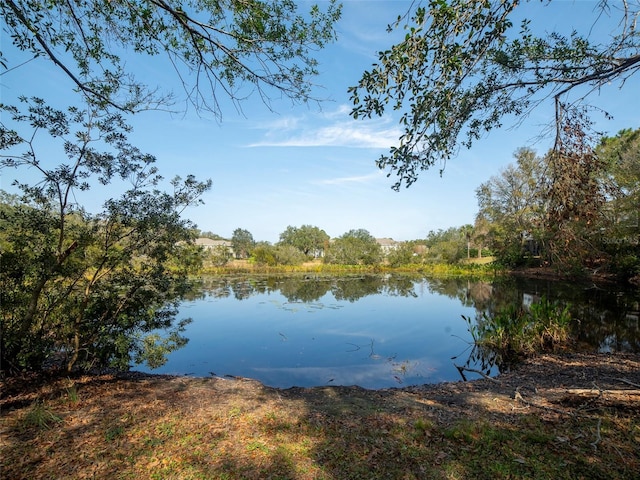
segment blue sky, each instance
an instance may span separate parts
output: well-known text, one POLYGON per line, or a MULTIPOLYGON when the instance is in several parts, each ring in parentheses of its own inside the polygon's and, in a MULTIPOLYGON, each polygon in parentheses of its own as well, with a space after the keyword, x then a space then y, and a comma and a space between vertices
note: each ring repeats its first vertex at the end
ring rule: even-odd
MULTIPOLYGON (((538 138, 554 114, 550 103, 537 110, 516 129, 506 128, 494 131, 449 162, 442 177, 437 167, 422 173, 419 181, 408 189, 392 191, 395 176, 389 178, 375 166, 375 160, 391 146, 400 134, 397 119, 390 116, 372 120, 351 120, 348 87, 356 84, 363 71, 376 61, 376 53, 391 46, 394 38, 386 32, 387 24, 406 11, 411 1, 345 0, 338 30, 339 40, 318 54, 321 75, 314 80, 319 86, 314 94, 328 100, 319 105, 292 105, 288 99, 273 99, 270 111, 255 95, 242 105, 242 114, 222 97, 223 121, 196 115, 192 110, 177 115, 159 111, 139 114, 131 119, 134 130, 129 140, 140 149, 156 156, 161 173, 167 178, 192 174, 213 180, 213 188, 204 197, 205 205, 186 212, 201 228, 229 238, 237 227, 249 230, 256 240, 275 242, 287 226, 315 225, 334 238, 353 228, 364 228, 375 236, 406 240, 424 238, 429 231, 472 223, 477 211, 475 188, 513 161, 514 150, 527 145, 542 153, 551 146, 552 138, 538 138)), ((57 70, 42 60, 31 62, 0 77, 2 103, 12 103, 19 94, 39 94, 56 100, 61 108, 73 100, 70 82, 57 70)), ((623 128, 639 128, 638 95, 639 80, 629 79, 622 90, 615 83, 592 96, 591 101, 614 115, 613 121, 596 115, 597 128, 612 135, 623 128)), ((595 1, 555 1, 543 9, 538 1, 524 7, 540 30, 582 28, 594 18, 595 1)), ((180 87, 165 62, 138 62, 151 82, 181 94, 180 87)), ((82 201, 93 211, 117 188, 96 189, 82 201)), ((24 179, 30 172, 9 170, 1 172, 1 188, 11 191, 10 184, 14 178, 24 179)), ((8 51, 11 45, 3 32, 2 49, 8 51)))

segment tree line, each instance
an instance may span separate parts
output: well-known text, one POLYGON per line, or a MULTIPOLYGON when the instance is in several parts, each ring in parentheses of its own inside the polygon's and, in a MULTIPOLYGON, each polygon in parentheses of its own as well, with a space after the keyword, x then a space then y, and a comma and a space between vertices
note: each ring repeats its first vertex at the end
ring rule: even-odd
POLYGON ((548 265, 562 271, 576 274, 609 273, 624 279, 638 280, 640 273, 640 130, 624 129, 614 136, 601 138, 595 146, 580 157, 558 164, 553 151, 541 156, 529 148, 522 148, 515 153, 515 162, 479 186, 476 192, 479 208, 473 231, 474 242, 480 246, 489 246, 504 264, 512 266, 531 265, 548 265))
MULTIPOLYGON (((310 259, 321 258, 325 263, 349 265, 375 265, 383 263, 392 266, 416 265, 433 262, 454 263, 467 259, 491 256, 500 264, 507 267, 546 266, 578 276, 593 273, 607 273, 624 280, 638 281, 640 274, 640 130, 625 129, 612 137, 604 137, 579 159, 557 165, 553 151, 541 156, 526 146, 514 153, 515 161, 479 186, 476 191, 478 210, 474 223, 431 232, 425 238, 396 243, 387 252, 366 229, 354 229, 333 240, 322 229, 309 225, 298 227, 288 226, 275 245, 262 241, 256 242, 248 230, 237 228, 229 242, 240 258, 247 258, 260 265, 298 265, 310 259)), ((222 265, 231 258, 227 250, 209 252, 209 261, 222 265)), ((209 232, 210 238, 222 238, 209 232)))
POLYGON ((203 266, 223 266, 233 259, 245 259, 258 265, 274 266, 283 265, 299 265, 311 260, 318 260, 326 264, 343 265, 385 265, 393 267, 421 265, 428 263, 458 263, 460 260, 490 255, 491 251, 486 247, 477 248, 471 241, 470 232, 474 231, 471 224, 460 227, 452 227, 429 232, 426 238, 406 241, 392 242, 384 246, 367 229, 352 229, 337 238, 332 238, 321 228, 310 225, 303 225, 299 227, 289 226, 279 235, 279 241, 274 244, 266 241, 256 241, 250 231, 242 228, 235 229, 231 238, 227 240, 217 234, 195 230, 194 235, 215 240, 225 240, 224 244, 202 250, 203 266))

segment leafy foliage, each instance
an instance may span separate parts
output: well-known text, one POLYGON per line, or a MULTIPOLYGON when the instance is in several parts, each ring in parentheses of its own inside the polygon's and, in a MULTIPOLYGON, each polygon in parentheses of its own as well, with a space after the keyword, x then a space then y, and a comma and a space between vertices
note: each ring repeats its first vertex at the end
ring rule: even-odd
MULTIPOLYGON (((401 112, 400 123, 404 131, 397 144, 378 159, 378 166, 398 176, 394 189, 413 184, 421 171, 440 163, 443 169, 447 161, 456 155, 460 146, 469 147, 485 133, 502 126, 505 118, 513 118, 516 123, 551 96, 555 102, 555 117, 550 117, 550 123, 556 121, 556 152, 563 156, 561 137, 566 127, 573 128, 571 115, 566 115, 592 92, 615 80, 623 81, 640 68, 640 59, 635 21, 639 12, 638 5, 626 2, 619 9, 606 0, 599 3, 594 10, 594 25, 584 25, 584 34, 574 29, 568 36, 554 31, 536 37, 534 20, 525 19, 517 26, 512 23, 522 2, 515 0, 486 0, 471 2, 463 0, 416 2, 406 16, 399 16, 389 30, 403 28, 406 33, 398 43, 378 54, 378 62, 350 89, 354 118, 367 118, 383 115, 387 108, 401 112), (605 37, 607 44, 590 40, 590 34, 599 20, 603 21, 614 13, 621 19, 605 37), (581 85, 590 88, 586 96, 581 89, 573 101, 570 97, 581 85)), ((550 2, 543 2, 539 8, 546 8, 550 2)), ((537 18, 545 18, 543 10, 537 18)))
POLYGON ((479 223, 484 223, 485 237, 490 237, 491 245, 504 263, 514 265, 521 263, 524 259, 528 245, 543 242, 545 221, 548 211, 548 191, 550 182, 547 174, 549 158, 540 158, 531 149, 520 149, 515 153, 516 163, 508 166, 500 173, 479 186, 476 191, 479 207, 479 223))
POLYGON ((509 165, 498 175, 481 184, 476 193, 480 205, 475 230, 483 230, 483 241, 493 248, 503 263, 516 266, 533 257, 566 272, 583 273, 588 268, 592 271, 611 271, 626 279, 638 275, 640 261, 637 254, 637 246, 640 242, 638 161, 640 154, 638 131, 624 130, 614 137, 604 137, 596 147, 586 132, 587 128, 578 124, 574 130, 565 132, 563 143, 571 145, 539 157, 530 149, 521 149, 516 152, 516 164, 509 165))
POLYGON ((485 313, 474 323, 469 317, 462 316, 469 326, 469 330, 472 335, 475 346, 479 351, 471 354, 483 356, 485 361, 496 364, 502 368, 507 367, 532 354, 545 351, 553 351, 560 347, 564 346, 570 337, 571 317, 569 306, 549 301, 545 296, 537 303, 533 303, 528 309, 510 306, 490 316, 485 313))
POLYGON ((251 233, 247 229, 237 228, 233 233, 231 241, 233 250, 237 258, 245 259, 249 257, 256 243, 251 233))
POLYGON ((307 260, 307 256, 297 248, 291 245, 271 245, 267 242, 260 242, 253 248, 250 260, 254 263, 261 266, 293 266, 300 265, 307 260))
POLYGON ((278 245, 274 247, 275 253, 276 265, 299 265, 305 262, 308 258, 300 250, 292 246, 288 245, 278 245))
MULTIPOLYGON (((111 2, 9 0, 0 4, 2 27, 19 51, 49 60, 68 77, 88 107, 57 110, 40 99, 21 99, 26 109, 1 104, 5 121, 0 126, 1 167, 33 171, 39 178, 14 182, 21 196, 2 195, 0 206, 0 243, 3 265, 0 280, 2 288, 0 344, 3 368, 38 369, 53 356, 66 360, 68 370, 75 366, 110 365, 125 367, 132 361, 161 365, 167 352, 183 344, 184 321, 174 325, 177 302, 189 287, 187 275, 202 264, 201 252, 193 246, 194 226, 180 216, 186 207, 196 204, 212 182, 199 182, 192 176, 171 180, 172 194, 159 189, 163 180, 154 165, 155 158, 129 144, 123 113, 172 105, 172 95, 143 83, 129 54, 142 61, 162 54, 174 68, 185 90, 187 104, 220 116, 219 93, 238 103, 255 91, 268 106, 271 93, 303 102, 312 99, 311 77, 318 72, 313 52, 335 38, 333 26, 340 16, 340 7, 332 0, 323 11, 314 4, 305 15, 292 1, 232 1, 166 0, 111 2), (99 214, 87 213, 77 199, 99 184, 109 187, 118 180, 131 183, 120 196, 114 194, 99 214), (63 155, 56 157, 52 145, 62 146, 63 155), (160 336, 157 330, 172 328, 167 337, 160 336)), ((6 70, 16 68, 24 58, 9 58, 6 50, 0 53, 0 66, 6 70)), ((247 257, 250 249, 238 248, 247 257)))
POLYGON ((269 244, 265 242, 261 242, 252 249, 251 258, 252 261, 259 265, 275 266, 277 262, 275 255, 275 251, 274 247, 269 244))
POLYGON ((601 241, 604 249, 611 257, 611 261, 616 271, 627 277, 640 277, 640 255, 637 248, 640 243, 640 156, 640 129, 634 130, 627 129, 620 132, 614 137, 604 137, 596 148, 596 153, 605 165, 604 173, 600 179, 603 194, 607 199, 602 212, 600 228, 602 235, 601 241))
POLYGON ((3 195, 0 210, 0 245, 2 256, 1 343, 3 368, 38 369, 53 356, 65 358, 69 370, 75 366, 108 365, 127 367, 130 361, 149 361, 154 367, 162 363, 163 354, 186 342, 179 334, 186 322, 174 323, 177 302, 190 285, 187 276, 198 264, 189 253, 193 225, 179 216, 185 207, 199 203, 199 196, 210 187, 210 182, 199 182, 192 176, 172 180, 173 194, 156 189, 162 179, 154 168, 155 157, 140 152, 126 141, 128 127, 118 114, 101 113, 93 107, 83 110, 71 108, 66 112, 53 109, 39 99, 23 100, 26 112, 11 106, 2 107, 15 123, 31 133, 23 136, 1 123, 0 130, 5 152, 0 161, 2 168, 32 169, 42 180, 32 184, 14 182, 21 192, 20 196, 3 195), (76 197, 90 189, 90 180, 96 179, 105 186, 120 180, 132 183, 120 196, 106 201, 102 212, 96 215, 87 213, 75 202, 76 197), (38 140, 44 132, 57 145, 62 146, 66 160, 56 165, 50 142, 43 157, 38 140), (172 329, 167 338, 157 336, 157 329, 172 329))
POLYGON ((387 254, 386 259, 389 265, 393 267, 397 267, 410 264, 421 263, 422 259, 416 251, 415 242, 402 242, 397 248, 392 250, 387 254))
POLYGON ((211 249, 206 253, 206 259, 210 264, 214 266, 219 267, 226 265, 231 259, 232 255, 228 247, 223 245, 219 245, 211 249))
POLYGON ((309 225, 303 225, 299 227, 288 226, 286 230, 280 234, 280 244, 293 246, 298 249, 307 256, 315 257, 320 256, 328 243, 330 238, 328 234, 323 230, 317 227, 309 225))
POLYGON ((382 255, 380 246, 372 235, 367 230, 361 229, 355 229, 347 232, 333 241, 330 245, 324 259, 326 263, 330 263, 348 265, 373 265, 378 263, 382 260, 382 255))
POLYGON ((431 231, 427 234, 426 243, 428 250, 426 257, 429 262, 434 262, 455 263, 466 256, 467 250, 467 227, 451 227, 445 230, 431 231))
MULTIPOLYGON (((62 70, 80 92, 90 101, 128 111, 152 108, 171 102, 171 97, 140 81, 126 56, 129 51, 143 58, 165 55, 183 85, 188 102, 197 108, 221 114, 217 96, 220 91, 237 103, 255 89, 263 101, 268 102, 270 88, 294 100, 308 100, 311 94, 311 77, 317 74, 317 63, 312 53, 334 39, 333 24, 340 18, 340 7, 332 0, 323 12, 316 4, 305 14, 300 14, 295 3, 288 0, 264 1, 235 1, 167 0, 110 2, 6 0, 0 4, 4 30, 8 32, 17 48, 36 57, 45 57, 62 70)), ((4 69, 15 67, 9 59, 2 57, 4 69)))

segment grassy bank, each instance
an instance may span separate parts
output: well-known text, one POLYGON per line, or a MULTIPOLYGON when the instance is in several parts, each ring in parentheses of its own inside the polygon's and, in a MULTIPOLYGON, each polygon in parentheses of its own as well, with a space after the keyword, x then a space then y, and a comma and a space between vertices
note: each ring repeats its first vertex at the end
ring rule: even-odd
POLYGON ((497 275, 503 271, 496 266, 486 262, 465 262, 457 264, 449 264, 441 263, 408 265, 400 267, 393 267, 386 265, 342 265, 326 264, 319 260, 293 266, 284 265, 274 266, 259 265, 246 260, 234 260, 223 266, 217 267, 209 266, 202 269, 202 274, 292 274, 296 273, 307 274, 330 274, 334 275, 351 274, 406 273, 412 273, 434 277, 457 276, 483 277, 497 275))
POLYGON ((0 455, 2 479, 73 479, 96 478, 123 479, 384 479, 635 479, 640 468, 640 361, 637 355, 540 356, 497 379, 375 391, 352 387, 332 387, 273 389, 247 379, 239 379, 101 375, 92 377, 5 380, 2 384, 0 455))

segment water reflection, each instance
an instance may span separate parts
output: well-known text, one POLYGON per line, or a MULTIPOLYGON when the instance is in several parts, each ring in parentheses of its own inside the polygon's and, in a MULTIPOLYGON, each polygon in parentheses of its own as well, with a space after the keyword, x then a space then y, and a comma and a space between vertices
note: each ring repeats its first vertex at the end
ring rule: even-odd
POLYGON ((195 320, 186 333, 191 342, 183 350, 173 353, 168 363, 160 372, 198 375, 225 374, 257 378, 267 384, 280 387, 334 384, 359 385, 370 389, 419 383, 431 383, 461 379, 457 364, 492 374, 496 372, 485 352, 474 351, 463 315, 476 322, 510 306, 527 306, 545 296, 549 300, 571 305, 579 347, 593 351, 640 351, 639 291, 509 277, 497 277, 489 281, 455 278, 431 279, 416 275, 387 275, 326 276, 318 275, 204 277, 183 306, 183 314, 195 320))
POLYGON ((232 276, 214 277, 203 277, 197 289, 186 299, 193 300, 207 296, 218 298, 232 297, 238 300, 244 300, 256 295, 278 292, 292 302, 312 302, 317 301, 329 293, 337 300, 353 302, 370 295, 409 296, 416 297, 415 283, 425 278, 417 276, 389 274, 385 275, 365 275, 336 277, 332 276, 306 275, 236 277, 232 276))
POLYGON ((491 316, 512 306, 529 307, 532 303, 539 302, 543 296, 562 305, 569 305, 574 321, 573 332, 579 343, 578 348, 601 352, 640 352, 640 290, 619 285, 599 286, 592 283, 572 283, 516 277, 499 277, 490 282, 455 279, 429 280, 430 290, 437 293, 459 299, 462 305, 474 307, 477 320, 486 315, 491 316))

